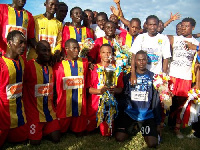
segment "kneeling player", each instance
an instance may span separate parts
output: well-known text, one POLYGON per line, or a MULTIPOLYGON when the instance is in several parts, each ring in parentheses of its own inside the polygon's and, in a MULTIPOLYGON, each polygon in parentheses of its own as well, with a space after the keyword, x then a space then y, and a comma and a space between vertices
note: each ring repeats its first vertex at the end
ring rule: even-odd
POLYGON ((25 68, 24 87, 23 93, 24 95, 25 110, 29 127, 29 134, 30 144, 36 145, 40 144, 40 142, 42 138, 42 136, 49 135, 51 136, 53 142, 58 142, 60 139, 60 127, 58 121, 56 117, 56 113, 54 109, 53 102, 53 74, 52 67, 49 66, 48 63, 50 59, 51 51, 50 45, 46 40, 39 41, 36 47, 36 52, 38 56, 36 59, 29 60, 25 68))
POLYGON ((130 78, 130 74, 124 77, 124 89, 122 98, 125 103, 123 111, 120 112, 118 117, 116 120, 117 131, 115 137, 116 135, 116 140, 120 141, 124 141, 127 138, 131 128, 133 129, 136 123, 139 127, 141 131, 145 141, 146 142, 148 147, 156 147, 158 143, 158 133, 157 129, 159 129, 159 125, 161 120, 161 117, 160 106, 161 108, 158 92, 154 89, 153 84, 153 78, 154 74, 148 70, 146 69, 147 61, 147 56, 145 52, 141 50, 136 53, 135 58, 136 70, 137 84, 133 86, 131 85, 129 80, 130 78))

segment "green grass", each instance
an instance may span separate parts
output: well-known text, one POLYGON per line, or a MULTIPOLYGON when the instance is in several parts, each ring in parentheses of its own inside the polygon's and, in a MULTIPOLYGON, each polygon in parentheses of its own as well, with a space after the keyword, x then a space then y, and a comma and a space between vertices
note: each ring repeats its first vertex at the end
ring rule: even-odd
MULTIPOLYGON (((10 150, 144 150, 148 149, 145 143, 141 134, 142 133, 138 133, 135 137, 130 137, 130 139, 124 142, 120 143, 115 141, 114 137, 110 138, 106 137, 102 137, 101 135, 97 133, 77 138, 74 134, 70 133, 66 133, 66 134, 62 136, 61 140, 58 144, 54 144, 50 141, 44 139, 39 146, 32 146, 28 144, 22 144, 14 145, 16 144, 5 143, 3 149, 10 150)), ((166 126, 163 132, 163 141, 158 147, 159 150, 199 150, 200 148, 200 144, 199 139, 189 139, 185 137, 184 139, 177 139, 175 135, 168 128, 166 126)), ((191 128, 184 128, 182 134, 186 135, 190 133, 191 128)))

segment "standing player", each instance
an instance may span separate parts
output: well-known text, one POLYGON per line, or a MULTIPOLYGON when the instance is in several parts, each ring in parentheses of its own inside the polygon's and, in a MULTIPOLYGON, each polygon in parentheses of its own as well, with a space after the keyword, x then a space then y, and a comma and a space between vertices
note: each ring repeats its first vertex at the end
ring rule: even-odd
POLYGON ((159 127, 161 119, 161 113, 160 109, 161 109, 160 101, 158 92, 154 89, 153 84, 153 79, 154 73, 146 69, 147 61, 148 63, 147 54, 143 51, 141 50, 136 53, 135 58, 136 73, 137 82, 138 83, 133 86, 131 85, 129 80, 131 74, 126 75, 124 78, 124 89, 122 97, 121 95, 121 100, 125 105, 118 106, 124 111, 120 111, 115 123, 116 123, 117 130, 115 136, 117 141, 123 141, 127 139, 129 134, 131 134, 132 130, 134 130, 134 127, 137 123, 138 125, 146 143, 148 147, 156 147, 159 141, 158 137, 159 131, 159 127))
POLYGON ((158 16, 151 15, 146 18, 147 32, 148 33, 145 33, 138 35, 132 46, 130 50, 133 54, 132 55, 131 67, 132 71, 131 76, 131 84, 135 84, 136 83, 135 68, 135 55, 138 51, 142 49, 143 50, 146 52, 148 57, 147 68, 148 69, 153 72, 153 73, 158 74, 162 72, 167 73, 168 65, 168 58, 172 57, 171 56, 170 48, 170 44, 168 39, 167 36, 162 35, 157 32, 159 21, 160 20, 156 17, 158 16))
POLYGON ((85 42, 83 41, 87 38, 91 38, 94 39, 94 36, 90 29, 86 27, 81 25, 81 21, 83 20, 83 13, 81 8, 79 7, 75 7, 70 10, 70 16, 72 20, 72 22, 70 26, 66 26, 66 24, 63 29, 62 36, 62 48, 65 49, 65 43, 68 39, 72 38, 77 40, 79 42, 85 42))
POLYGON ((7 38, 7 42, 8 50, 6 54, 0 58, 0 119, 1 117, 0 126, 0 147, 1 147, 6 139, 6 138, 11 142, 19 142, 24 141, 27 139, 28 133, 28 129, 26 124, 26 120, 24 111, 24 107, 22 99, 22 88, 25 62, 23 57, 19 56, 22 55, 25 49, 26 43, 25 45, 26 41, 25 37, 22 32, 16 30, 12 30, 14 31, 9 32, 7 38))
MULTIPOLYGON (((6 38, 8 33, 13 30, 18 30, 22 32, 30 43, 32 47, 34 47, 36 46, 36 42, 34 36, 34 20, 32 14, 23 8, 26 2, 26 0, 13 0, 12 4, 0 4, 0 44, 0 52, 3 56, 7 51, 7 42, 6 38)), ((26 50, 24 53, 24 56, 26 56, 26 50)))
POLYGON ((188 92, 191 88, 192 80, 192 63, 194 59, 194 55, 196 54, 196 50, 187 50, 186 48, 185 41, 191 42, 192 43, 199 46, 199 42, 192 36, 192 30, 194 30, 196 23, 196 21, 192 18, 184 18, 181 23, 181 32, 182 30, 181 36, 169 36, 171 46, 173 55, 169 70, 169 74, 171 77, 173 82, 172 91, 174 95, 173 100, 172 98, 171 115, 170 117, 173 118, 172 116, 176 116, 176 125, 174 129, 175 133, 176 134, 178 138, 183 138, 183 136, 180 131, 180 126, 182 122, 180 115, 182 108, 186 101, 188 96, 188 92))
POLYGON ((57 11, 56 14, 56 19, 60 21, 61 23, 62 21, 63 27, 65 23, 64 20, 68 12, 68 8, 67 4, 66 4, 63 2, 59 2, 59 6, 57 11))
POLYGON ((56 111, 57 117, 59 121, 61 129, 61 132, 66 132, 69 128, 74 132, 78 134, 81 134, 84 130, 85 132, 87 124, 86 113, 86 77, 88 69, 88 62, 86 58, 79 58, 78 56, 80 49, 78 42, 74 39, 70 39, 65 42, 65 48, 67 55, 65 60, 63 60, 55 65, 53 69, 56 86, 57 98, 57 106, 56 111))
MULTIPOLYGON (((123 82, 122 80, 123 76, 122 72, 117 78, 116 76, 117 83, 116 87, 113 87, 110 89, 104 85, 103 78, 103 72, 105 67, 109 67, 108 66, 110 63, 110 56, 112 56, 112 47, 108 44, 103 44, 100 49, 100 54, 101 62, 97 64, 94 65, 94 69, 89 72, 88 79, 90 82, 88 86, 89 88, 89 92, 91 95, 90 94, 88 100, 87 111, 88 121, 89 123, 87 127, 87 131, 91 131, 95 129, 97 126, 96 118, 96 114, 98 110, 99 100, 101 95, 107 90, 113 90, 111 91, 115 93, 113 94, 118 94, 122 92, 123 86, 123 82)), ((104 121, 100 126, 101 134, 104 136, 110 136, 105 133, 109 133, 105 130, 108 130, 108 125, 107 127, 104 121)))
POLYGON ((54 85, 53 76, 53 72, 52 67, 49 66, 48 63, 50 59, 51 53, 51 49, 50 45, 47 41, 43 40, 39 41, 36 47, 37 58, 29 61, 28 62, 25 68, 24 81, 23 95, 25 108, 25 112, 27 117, 27 121, 29 128, 29 136, 30 144, 35 145, 41 144, 40 143, 43 136, 50 135, 52 139, 53 142, 58 142, 60 138, 60 134, 59 129, 60 129, 58 121, 56 117, 56 113, 53 104, 53 83, 54 85))
MULTIPOLYGON (((58 0, 45 0, 47 1, 43 4, 46 8, 46 10, 44 14, 39 14, 41 15, 34 16, 35 26, 35 34, 36 40, 37 42, 41 40, 46 40, 50 43, 51 49, 51 53, 55 55, 55 57, 58 57, 60 53, 61 49, 61 44, 62 38, 61 33, 62 35, 62 23, 55 18, 54 15, 56 12, 58 8, 59 3, 58 0)), ((28 55, 28 60, 32 59, 37 57, 35 50, 31 50, 29 54, 28 55)))

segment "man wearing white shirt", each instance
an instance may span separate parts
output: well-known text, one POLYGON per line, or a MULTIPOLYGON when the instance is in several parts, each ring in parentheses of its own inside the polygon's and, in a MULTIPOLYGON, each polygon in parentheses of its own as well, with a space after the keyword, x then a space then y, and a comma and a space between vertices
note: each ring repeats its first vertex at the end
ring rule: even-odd
POLYGON ((138 35, 131 47, 130 52, 132 52, 132 56, 131 67, 132 71, 131 76, 131 83, 134 84, 136 83, 135 68, 135 54, 140 50, 146 51, 148 56, 148 60, 147 69, 156 74, 158 74, 162 72, 167 73, 168 65, 168 58, 172 57, 171 56, 170 48, 170 44, 168 39, 167 36, 164 35, 157 32, 159 21, 158 17, 153 15, 151 15, 146 18, 147 29, 147 33, 145 33, 138 35))

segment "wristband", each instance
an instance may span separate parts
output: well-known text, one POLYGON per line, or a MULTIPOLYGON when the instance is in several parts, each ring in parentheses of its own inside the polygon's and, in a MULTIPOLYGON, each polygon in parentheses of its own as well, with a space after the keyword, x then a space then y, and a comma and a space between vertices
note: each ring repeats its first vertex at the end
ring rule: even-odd
POLYGON ((196 50, 199 51, 199 46, 196 46, 196 50))
POLYGON ((121 15, 120 17, 119 15, 118 19, 120 20, 121 15))
POLYGON ((197 53, 197 60, 199 64, 200 62, 200 57, 197 53))

